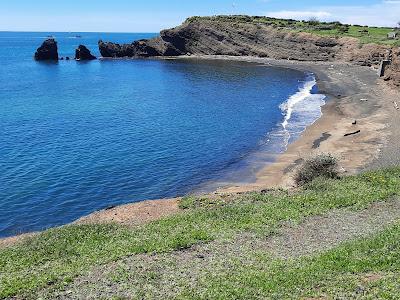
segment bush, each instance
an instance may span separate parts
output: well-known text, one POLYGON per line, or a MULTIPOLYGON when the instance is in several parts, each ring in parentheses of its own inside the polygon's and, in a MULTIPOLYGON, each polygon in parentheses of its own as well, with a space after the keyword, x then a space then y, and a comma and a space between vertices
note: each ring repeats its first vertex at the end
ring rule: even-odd
POLYGON ((312 26, 315 26, 320 24, 320 22, 316 17, 312 17, 308 20, 308 24, 312 26))
POLYGON ((347 33, 349 32, 350 26, 346 25, 341 25, 343 26, 340 26, 337 28, 340 33, 347 33))
POLYGON ((317 156, 309 159, 304 162, 297 172, 294 179, 297 185, 301 186, 307 184, 311 182, 316 178, 320 177, 327 178, 338 178, 339 176, 338 165, 338 161, 335 157, 330 154, 321 154, 317 156))
POLYGON ((328 30, 332 30, 336 28, 332 25, 328 24, 323 24, 321 25, 315 26, 315 30, 321 30, 319 31, 328 30))

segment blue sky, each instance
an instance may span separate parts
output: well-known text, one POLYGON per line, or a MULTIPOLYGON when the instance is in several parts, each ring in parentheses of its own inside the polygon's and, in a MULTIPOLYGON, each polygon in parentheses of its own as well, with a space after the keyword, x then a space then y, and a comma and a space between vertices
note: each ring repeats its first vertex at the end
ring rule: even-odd
POLYGON ((236 14, 263 15, 301 19, 308 19, 314 15, 322 20, 336 20, 347 23, 367 25, 394 26, 400 19, 400 0, 336 0, 332 1, 322 0, 215 0, 153 0, 149 1, 123 0, 72 0, 66 1, 44 0, 17 0, 7 1, 0 2, 0 30, 21 31, 99 31, 122 32, 157 32, 161 29, 175 26, 181 23, 186 17, 195 15, 236 14))

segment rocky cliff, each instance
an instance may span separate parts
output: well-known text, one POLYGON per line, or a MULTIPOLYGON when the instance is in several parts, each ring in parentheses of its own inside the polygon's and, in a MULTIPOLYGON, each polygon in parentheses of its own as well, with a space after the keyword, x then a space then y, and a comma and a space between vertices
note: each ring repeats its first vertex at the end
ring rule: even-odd
MULTIPOLYGON (((342 61, 367 66, 378 66, 389 50, 389 46, 374 44, 361 44, 358 39, 347 37, 325 37, 313 34, 286 29, 264 23, 248 22, 240 22, 227 18, 192 18, 175 28, 161 31, 160 36, 147 40, 142 40, 122 45, 100 41, 99 46, 102 57, 139 57, 162 56, 174 56, 190 54, 199 55, 215 55, 252 56, 305 61, 342 61)), ((392 74, 389 80, 398 80, 396 73, 397 67, 391 66, 388 71, 392 74)), ((398 51, 394 54, 399 55, 398 51)), ((398 55, 394 60, 398 59, 398 55)))

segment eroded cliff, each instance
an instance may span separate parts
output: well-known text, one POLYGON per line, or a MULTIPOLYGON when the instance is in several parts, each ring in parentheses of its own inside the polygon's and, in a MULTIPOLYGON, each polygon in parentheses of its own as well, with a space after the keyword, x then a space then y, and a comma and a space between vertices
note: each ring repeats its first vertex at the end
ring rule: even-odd
POLYGON ((399 65, 399 52, 390 46, 371 43, 367 44, 361 43, 359 39, 348 37, 332 37, 313 34, 280 27, 266 23, 248 22, 242 22, 235 19, 215 17, 208 18, 190 18, 181 25, 171 29, 161 31, 160 36, 152 39, 136 41, 131 44, 122 45, 100 41, 99 48, 103 57, 140 57, 163 56, 176 56, 189 54, 198 55, 219 55, 242 56, 252 56, 305 61, 339 61, 368 66, 378 66, 391 49, 393 53, 393 63, 387 71, 388 77, 386 79, 400 86, 399 65))

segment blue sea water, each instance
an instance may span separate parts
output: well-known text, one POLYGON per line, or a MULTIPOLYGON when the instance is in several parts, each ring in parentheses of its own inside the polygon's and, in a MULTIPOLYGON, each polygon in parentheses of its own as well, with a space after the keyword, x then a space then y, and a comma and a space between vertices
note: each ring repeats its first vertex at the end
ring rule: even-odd
POLYGON ((272 161, 277 153, 284 151, 288 143, 296 139, 305 128, 320 116, 325 96, 317 94, 314 75, 289 69, 269 67, 246 63, 217 61, 137 59, 117 60, 99 60, 87 62, 63 61, 56 63, 35 62, 32 54, 47 36, 54 35, 58 42, 60 55, 73 57, 75 47, 83 43, 99 56, 96 42, 100 39, 122 43, 152 36, 156 34, 78 33, 28 33, 0 32, 0 237, 38 230, 67 223, 96 210, 129 202, 175 196, 198 190, 203 190, 226 182, 233 183, 252 181, 257 168, 272 161))

